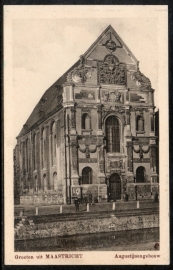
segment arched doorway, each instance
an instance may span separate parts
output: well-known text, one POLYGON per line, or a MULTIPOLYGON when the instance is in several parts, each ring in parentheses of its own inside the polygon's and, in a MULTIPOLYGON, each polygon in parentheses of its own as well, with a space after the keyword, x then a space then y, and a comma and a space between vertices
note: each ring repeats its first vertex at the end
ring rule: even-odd
POLYGON ((121 181, 120 176, 116 173, 115 173, 111 175, 109 182, 109 191, 110 195, 109 196, 109 200, 114 200, 112 201, 120 200, 121 198, 121 181))
POLYGON ((43 177, 43 183, 44 191, 48 190, 47 189, 47 181, 46 174, 44 174, 43 177))
POLYGON ((54 171, 53 178, 53 182, 54 190, 57 190, 58 188, 57 175, 56 171, 55 173, 54 171))
POLYGON ((92 179, 93 175, 92 170, 90 167, 85 167, 82 171, 82 184, 92 184, 92 179))
POLYGON ((145 168, 143 166, 139 166, 136 170, 136 182, 139 183, 144 183, 145 181, 145 168))
POLYGON ((35 177, 35 190, 37 193, 38 189, 38 185, 37 174, 35 177))

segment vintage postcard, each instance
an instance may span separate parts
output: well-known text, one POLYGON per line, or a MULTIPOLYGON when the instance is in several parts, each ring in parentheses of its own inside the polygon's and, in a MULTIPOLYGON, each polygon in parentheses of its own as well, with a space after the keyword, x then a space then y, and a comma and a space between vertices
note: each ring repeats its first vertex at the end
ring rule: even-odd
POLYGON ((168 95, 168 6, 53 6, 4 6, 4 75, 5 165, 4 189, 5 207, 5 265, 150 265, 169 264, 169 214, 168 95))

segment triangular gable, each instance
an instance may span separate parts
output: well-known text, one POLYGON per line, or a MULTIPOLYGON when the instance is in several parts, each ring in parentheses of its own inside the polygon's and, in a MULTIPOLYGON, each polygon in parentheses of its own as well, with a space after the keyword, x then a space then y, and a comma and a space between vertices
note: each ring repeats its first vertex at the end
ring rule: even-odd
POLYGON ((106 48, 106 43, 110 38, 116 45, 116 49, 114 53, 115 55, 121 51, 122 56, 123 54, 123 59, 125 59, 125 55, 127 56, 126 59, 127 63, 129 60, 130 59, 132 59, 132 62, 137 65, 138 64, 138 60, 136 58, 130 50, 116 32, 112 27, 110 24, 97 39, 89 48, 83 55, 86 58, 90 58, 98 57, 99 59, 99 56, 104 54, 108 54, 109 52, 106 48))

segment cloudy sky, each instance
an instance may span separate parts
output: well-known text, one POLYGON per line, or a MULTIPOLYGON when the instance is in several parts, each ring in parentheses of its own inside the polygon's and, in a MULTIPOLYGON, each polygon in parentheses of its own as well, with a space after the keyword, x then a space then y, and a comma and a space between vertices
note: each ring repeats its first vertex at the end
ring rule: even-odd
MULTIPOLYGON (((110 23, 111 25, 133 53, 140 63, 140 71, 151 79, 152 86, 155 90, 155 103, 158 107, 158 24, 158 13, 152 9, 147 9, 140 7, 124 7, 123 9, 119 6, 112 8, 106 6, 103 8, 89 7, 85 8, 71 7, 60 7, 54 6, 49 8, 44 7, 22 6, 14 6, 14 9, 6 8, 6 18, 11 17, 10 26, 9 39, 11 42, 11 54, 7 54, 7 64, 11 64, 11 83, 12 104, 13 131, 14 145, 15 143, 15 138, 19 133, 23 125, 39 100, 47 88, 53 84, 66 70, 78 60, 80 55, 83 54, 105 29, 110 23)), ((5 29, 9 29, 7 24, 5 29)))

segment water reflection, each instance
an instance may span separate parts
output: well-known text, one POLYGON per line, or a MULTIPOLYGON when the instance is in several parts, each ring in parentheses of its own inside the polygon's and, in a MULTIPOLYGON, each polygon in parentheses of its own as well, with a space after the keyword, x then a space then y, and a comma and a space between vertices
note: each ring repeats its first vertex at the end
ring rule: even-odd
POLYGON ((145 229, 123 231, 91 234, 81 235, 66 236, 47 238, 38 239, 22 240, 15 240, 15 251, 76 251, 81 250, 85 251, 96 250, 127 250, 131 251, 136 250, 149 250, 154 249, 154 243, 159 242, 159 228, 151 228, 145 229))

